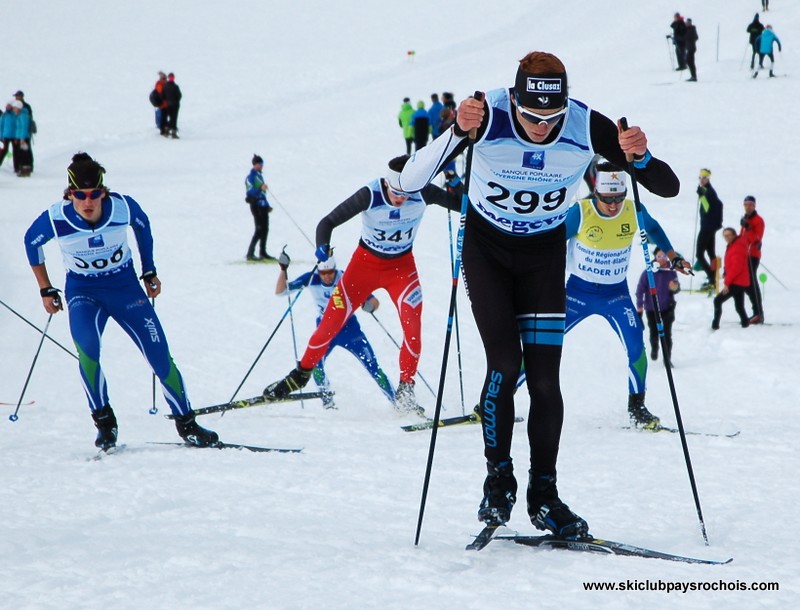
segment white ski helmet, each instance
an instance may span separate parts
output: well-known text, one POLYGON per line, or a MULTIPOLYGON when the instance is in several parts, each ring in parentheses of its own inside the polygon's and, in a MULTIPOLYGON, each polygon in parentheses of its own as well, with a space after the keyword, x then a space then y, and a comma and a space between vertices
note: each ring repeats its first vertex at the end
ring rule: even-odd
POLYGON ((337 269, 335 258, 331 256, 325 261, 319 262, 317 266, 317 272, 334 271, 337 269))

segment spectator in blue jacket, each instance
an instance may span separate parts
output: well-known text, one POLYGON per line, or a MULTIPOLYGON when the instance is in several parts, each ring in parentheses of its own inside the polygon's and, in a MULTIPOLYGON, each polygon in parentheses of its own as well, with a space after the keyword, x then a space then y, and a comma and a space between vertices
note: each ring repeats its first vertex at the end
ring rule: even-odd
POLYGON ((441 125, 442 121, 441 112, 445 106, 439 101, 439 97, 437 93, 433 93, 431 96, 431 106, 428 110, 429 121, 431 128, 431 135, 433 140, 441 134, 441 125))
MULTIPOLYGON (((675 296, 680 290, 680 286, 677 274, 671 267, 668 257, 660 248, 656 247, 653 254, 654 258, 654 276, 656 288, 656 293, 663 324, 666 346, 663 361, 665 366, 672 367, 671 355, 672 347, 672 326, 674 322, 676 305, 675 296)), ((636 308, 639 316, 646 315, 649 329, 650 354, 651 360, 657 360, 659 351, 659 337, 654 306, 649 290, 647 272, 643 271, 638 283, 636 291, 636 308)))
POLYGON ((266 250, 266 244, 269 227, 269 213, 273 210, 268 201, 266 195, 268 187, 264 180, 262 172, 264 160, 261 156, 254 154, 252 161, 252 168, 245 180, 246 194, 245 200, 249 204, 254 221, 255 229, 246 256, 246 260, 251 261, 262 260, 260 261, 274 260, 273 256, 269 255, 266 250), (259 243, 259 257, 255 258, 255 247, 259 243))
POLYGON ((15 128, 13 138, 13 160, 15 172, 19 177, 27 177, 32 174, 33 158, 31 147, 31 123, 30 112, 24 107, 22 102, 16 99, 10 103, 11 109, 15 117, 15 128))
POLYGON ((11 102, 8 102, 5 107, 5 112, 0 117, 0 167, 11 149, 16 135, 16 114, 12 111, 11 102))
POLYGON ((773 47, 776 42, 779 50, 782 52, 782 46, 780 40, 774 33, 771 25, 767 25, 756 41, 759 51, 759 64, 753 74, 753 78, 757 77, 760 70, 764 67, 763 62, 765 57, 769 57, 770 61, 769 72, 769 77, 774 77, 773 69, 774 63, 773 47))

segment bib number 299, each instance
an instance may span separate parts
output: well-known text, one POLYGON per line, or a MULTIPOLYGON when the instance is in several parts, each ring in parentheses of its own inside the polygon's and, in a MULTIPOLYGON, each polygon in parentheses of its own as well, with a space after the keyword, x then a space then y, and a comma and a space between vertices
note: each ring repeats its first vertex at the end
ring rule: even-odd
POLYGON ((490 195, 485 199, 500 209, 506 210, 510 209, 519 214, 532 214, 542 202, 542 209, 549 212, 555 210, 564 203, 567 191, 566 187, 562 187, 556 190, 548 192, 542 195, 534 191, 520 190, 512 193, 503 185, 490 181, 487 186, 500 192, 490 195))

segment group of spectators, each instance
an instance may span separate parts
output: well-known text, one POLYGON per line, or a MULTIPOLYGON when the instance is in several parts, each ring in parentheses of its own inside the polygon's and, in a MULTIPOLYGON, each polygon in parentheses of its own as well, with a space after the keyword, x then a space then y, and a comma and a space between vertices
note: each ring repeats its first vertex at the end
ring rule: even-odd
POLYGON ((175 73, 166 74, 162 71, 158 71, 158 79, 150 96, 150 100, 155 109, 155 122, 162 136, 167 137, 178 138, 177 131, 178 131, 177 122, 182 96, 181 90, 175 81, 175 73))
POLYGON ((452 92, 443 92, 441 102, 438 93, 431 94, 431 105, 426 109, 424 101, 419 100, 416 105, 416 109, 412 106, 410 98, 404 98, 398 117, 398 123, 403 132, 406 145, 406 154, 410 154, 414 151, 423 148, 429 141, 434 139, 451 126, 455 122, 456 106, 452 92))
POLYGON ((6 104, 4 110, 0 110, 0 167, 8 155, 12 157, 14 173, 19 177, 29 177, 33 171, 32 135, 37 132, 31 106, 24 100, 24 91, 18 90, 6 104))
MULTIPOLYGON (((695 57, 699 36, 691 18, 685 18, 677 11, 670 26, 672 33, 667 35, 667 39, 673 42, 676 61, 675 71, 682 71, 688 68, 690 72, 689 82, 697 82, 697 74, 695 62, 695 57)), ((753 72, 752 77, 756 79, 766 57, 770 60, 769 69, 769 76, 774 77, 773 67, 774 63, 774 47, 776 43, 780 52, 782 48, 781 42, 775 34, 771 25, 764 26, 761 22, 757 12, 752 21, 746 28, 752 52, 750 63, 750 68, 753 72), (758 67, 754 62, 758 55, 758 67)), ((768 11, 768 6, 762 9, 768 11)))

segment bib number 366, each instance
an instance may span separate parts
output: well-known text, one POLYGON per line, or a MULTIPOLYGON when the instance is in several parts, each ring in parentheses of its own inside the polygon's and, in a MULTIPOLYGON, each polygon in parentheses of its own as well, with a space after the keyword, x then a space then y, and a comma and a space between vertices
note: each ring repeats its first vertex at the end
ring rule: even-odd
POLYGON ((110 259, 102 258, 95 259, 90 263, 78 257, 74 257, 76 266, 82 269, 88 269, 91 267, 100 270, 107 268, 109 264, 121 262, 123 255, 122 248, 118 248, 112 255, 110 259))

